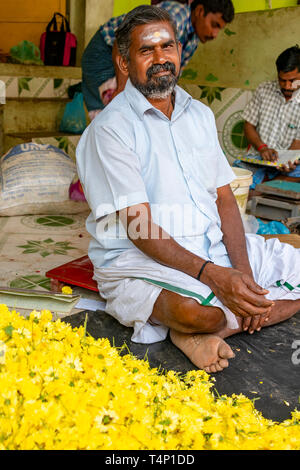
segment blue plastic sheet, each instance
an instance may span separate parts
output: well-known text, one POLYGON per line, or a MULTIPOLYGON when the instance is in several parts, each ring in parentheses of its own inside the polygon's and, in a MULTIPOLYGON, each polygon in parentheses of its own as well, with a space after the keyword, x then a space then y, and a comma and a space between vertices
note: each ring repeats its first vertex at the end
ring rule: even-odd
POLYGON ((290 231, 285 225, 280 222, 276 221, 272 221, 267 223, 265 223, 259 219, 256 220, 259 222, 259 227, 257 233, 258 234, 264 235, 269 234, 288 234, 291 232, 290 231))

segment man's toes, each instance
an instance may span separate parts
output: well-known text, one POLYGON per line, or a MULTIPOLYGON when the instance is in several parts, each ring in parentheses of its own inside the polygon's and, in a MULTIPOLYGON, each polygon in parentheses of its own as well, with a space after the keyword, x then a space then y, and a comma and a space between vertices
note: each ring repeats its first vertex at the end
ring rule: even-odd
POLYGON ((219 364, 222 368, 223 369, 228 367, 229 365, 229 363, 227 359, 220 359, 218 362, 219 364))
MULTIPOLYGON (((224 367, 220 364, 220 361, 219 361, 215 363, 214 363, 209 366, 207 366, 203 369, 208 373, 214 373, 222 371, 224 367)), ((227 362, 228 364, 228 361, 227 362)))
POLYGON ((223 368, 220 363, 220 361, 218 361, 215 365, 216 371, 218 372, 223 370, 223 368))
POLYGON ((218 353, 220 358, 225 359, 229 359, 235 357, 235 355, 231 348, 227 343, 223 342, 222 342, 219 347, 218 353))

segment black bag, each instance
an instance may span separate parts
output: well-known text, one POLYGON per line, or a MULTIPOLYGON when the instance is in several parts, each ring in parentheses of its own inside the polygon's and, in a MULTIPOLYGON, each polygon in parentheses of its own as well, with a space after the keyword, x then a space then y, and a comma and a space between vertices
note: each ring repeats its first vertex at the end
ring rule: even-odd
POLYGON ((60 66, 75 66, 76 60, 76 51, 77 43, 76 36, 70 32, 69 22, 62 14, 55 12, 45 31, 42 35, 40 41, 40 47, 41 57, 45 65, 60 66), (60 30, 58 29, 56 16, 60 16, 62 19, 60 30))

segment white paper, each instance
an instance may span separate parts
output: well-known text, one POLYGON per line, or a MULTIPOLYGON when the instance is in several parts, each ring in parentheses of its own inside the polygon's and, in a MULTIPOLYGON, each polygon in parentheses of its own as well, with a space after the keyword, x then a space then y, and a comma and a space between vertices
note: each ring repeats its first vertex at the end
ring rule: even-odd
POLYGON ((102 301, 100 301, 93 299, 81 298, 75 306, 75 308, 79 309, 90 310, 90 311, 103 310, 105 309, 106 303, 102 301))

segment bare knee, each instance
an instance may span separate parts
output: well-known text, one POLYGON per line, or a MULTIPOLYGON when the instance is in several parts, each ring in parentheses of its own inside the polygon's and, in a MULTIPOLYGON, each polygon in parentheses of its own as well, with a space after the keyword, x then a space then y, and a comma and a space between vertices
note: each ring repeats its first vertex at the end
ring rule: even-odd
POLYGON ((202 306, 196 301, 192 299, 188 299, 179 306, 180 313, 180 317, 182 321, 182 332, 189 333, 214 333, 223 329, 226 325, 226 320, 225 316, 223 312, 220 308, 216 307, 208 306, 202 306))

